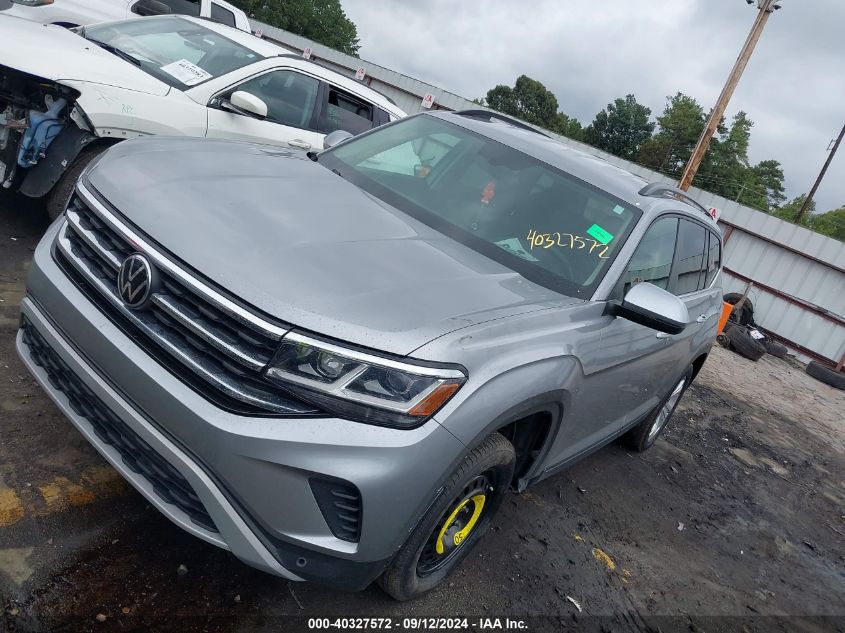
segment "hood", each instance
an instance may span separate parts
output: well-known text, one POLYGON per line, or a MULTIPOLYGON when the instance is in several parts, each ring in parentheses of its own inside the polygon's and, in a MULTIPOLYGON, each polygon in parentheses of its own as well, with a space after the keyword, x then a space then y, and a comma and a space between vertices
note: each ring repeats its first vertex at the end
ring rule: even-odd
POLYGON ((87 181, 121 213, 180 260, 237 297, 261 311, 302 329, 403 356, 441 335, 479 322, 578 301, 544 288, 430 228, 364 192, 301 153, 248 143, 182 138, 151 137, 121 143, 109 150, 90 173, 87 181))
POLYGON ((141 92, 162 96, 167 94, 170 87, 132 64, 105 50, 63 27, 52 25, 44 25, 31 21, 0 14, 0 40, 3 44, 0 59, 2 65, 53 81, 74 80, 120 87, 141 92))

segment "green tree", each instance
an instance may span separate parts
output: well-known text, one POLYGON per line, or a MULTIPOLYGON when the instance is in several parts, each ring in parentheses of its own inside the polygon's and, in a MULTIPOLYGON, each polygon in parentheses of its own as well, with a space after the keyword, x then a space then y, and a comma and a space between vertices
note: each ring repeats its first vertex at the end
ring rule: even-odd
POLYGON ((781 165, 777 160, 769 159, 760 162, 749 170, 756 182, 755 185, 756 189, 764 193, 767 209, 776 208, 780 206, 786 199, 784 191, 784 173, 781 165))
POLYGON ((667 103, 662 114, 656 118, 658 130, 654 136, 643 143, 639 151, 637 159, 640 164, 671 175, 679 175, 690 156, 705 125, 705 114, 703 109, 694 98, 679 92, 675 95, 667 97, 667 103))
POLYGON ((752 181, 752 177, 747 173, 750 168, 747 152, 750 142, 750 133, 753 123, 745 112, 740 111, 733 118, 729 128, 722 122, 710 144, 709 149, 702 162, 693 184, 707 190, 737 201, 749 204, 750 196, 746 200, 746 190, 756 187, 752 181))
POLYGON ((249 16, 267 24, 297 34, 345 53, 358 56, 359 42, 356 25, 346 16, 340 4, 340 0, 231 0, 233 4, 245 11, 249 16))
MULTIPOLYGON (((773 210, 771 214, 779 218, 792 222, 803 205, 806 198, 806 194, 801 194, 777 209, 773 210)), ((808 227, 810 218, 815 211, 816 205, 815 201, 812 201, 807 211, 803 217, 801 224, 808 227)))
MULTIPOLYGON (((813 199, 801 219, 800 225, 838 240, 845 241, 845 205, 825 213, 815 214, 816 203, 813 199)), ((806 194, 801 194, 772 212, 772 215, 793 223, 806 198, 806 194)))
POLYGON ((592 145, 626 159, 633 159, 637 154, 642 146, 651 136, 655 123, 649 120, 651 112, 649 108, 638 103, 632 93, 623 98, 618 98, 597 114, 594 120, 585 130, 585 139, 592 145))
POLYGON ((555 132, 574 140, 583 141, 585 137, 582 125, 576 118, 568 116, 562 112, 558 112, 550 129, 555 132))
POLYGON ((486 101, 488 107, 530 123, 550 129, 555 125, 558 106, 557 98, 540 82, 525 75, 521 75, 517 79, 513 88, 505 85, 498 85, 487 92, 486 101))
POLYGON ((810 228, 817 232, 839 240, 845 242, 845 204, 837 209, 832 210, 822 214, 811 216, 809 223, 810 228))

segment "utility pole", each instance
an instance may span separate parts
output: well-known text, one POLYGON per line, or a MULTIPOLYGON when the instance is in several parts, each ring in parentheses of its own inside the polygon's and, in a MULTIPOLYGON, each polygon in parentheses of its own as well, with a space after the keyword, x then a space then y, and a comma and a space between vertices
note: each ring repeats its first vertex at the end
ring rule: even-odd
MULTIPOLYGON (((714 108, 685 168, 678 187, 684 191, 688 190, 697 172, 702 159, 719 124, 742 74, 759 39, 763 29, 771 13, 780 8, 780 2, 776 0, 757 0, 758 14, 756 19, 714 108)), ((746 0, 750 5, 754 0, 746 0)))
POLYGON ((845 124, 843 127, 830 152, 812 188, 794 219, 794 223, 799 223, 805 213, 808 209, 817 190, 825 174, 845 135, 845 124))

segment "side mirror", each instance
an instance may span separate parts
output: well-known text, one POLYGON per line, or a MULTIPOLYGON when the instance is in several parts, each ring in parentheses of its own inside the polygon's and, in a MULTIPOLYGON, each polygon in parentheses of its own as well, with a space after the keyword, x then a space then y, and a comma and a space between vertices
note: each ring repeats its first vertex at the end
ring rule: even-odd
POLYGON ((168 14, 172 13, 170 6, 165 3, 158 0, 141 0, 132 7, 132 12, 142 16, 148 16, 168 14))
POLYGON ((267 116, 268 109, 266 103, 258 97, 245 91, 234 91, 227 102, 229 103, 224 102, 229 108, 237 113, 257 117, 263 119, 267 116))
POLYGON ((685 304, 676 296, 650 283, 642 282, 634 286, 630 289, 622 302, 614 302, 612 311, 614 315, 668 334, 677 334, 683 331, 690 320, 688 311, 685 304))
POLYGON ((323 149, 326 150, 331 148, 353 137, 352 134, 344 130, 335 130, 326 136, 323 141, 323 149))

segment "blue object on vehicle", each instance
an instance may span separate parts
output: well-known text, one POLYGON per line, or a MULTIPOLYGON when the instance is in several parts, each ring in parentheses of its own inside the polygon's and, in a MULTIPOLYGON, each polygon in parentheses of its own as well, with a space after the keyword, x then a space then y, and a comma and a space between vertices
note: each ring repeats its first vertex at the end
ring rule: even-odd
POLYGON ((40 158, 44 156, 47 148, 53 140, 63 129, 65 124, 58 118, 60 113, 65 107, 67 103, 66 99, 61 98, 54 101, 53 105, 45 112, 30 110, 29 114, 30 124, 25 133, 18 155, 18 166, 25 168, 30 167, 36 164, 40 158))

